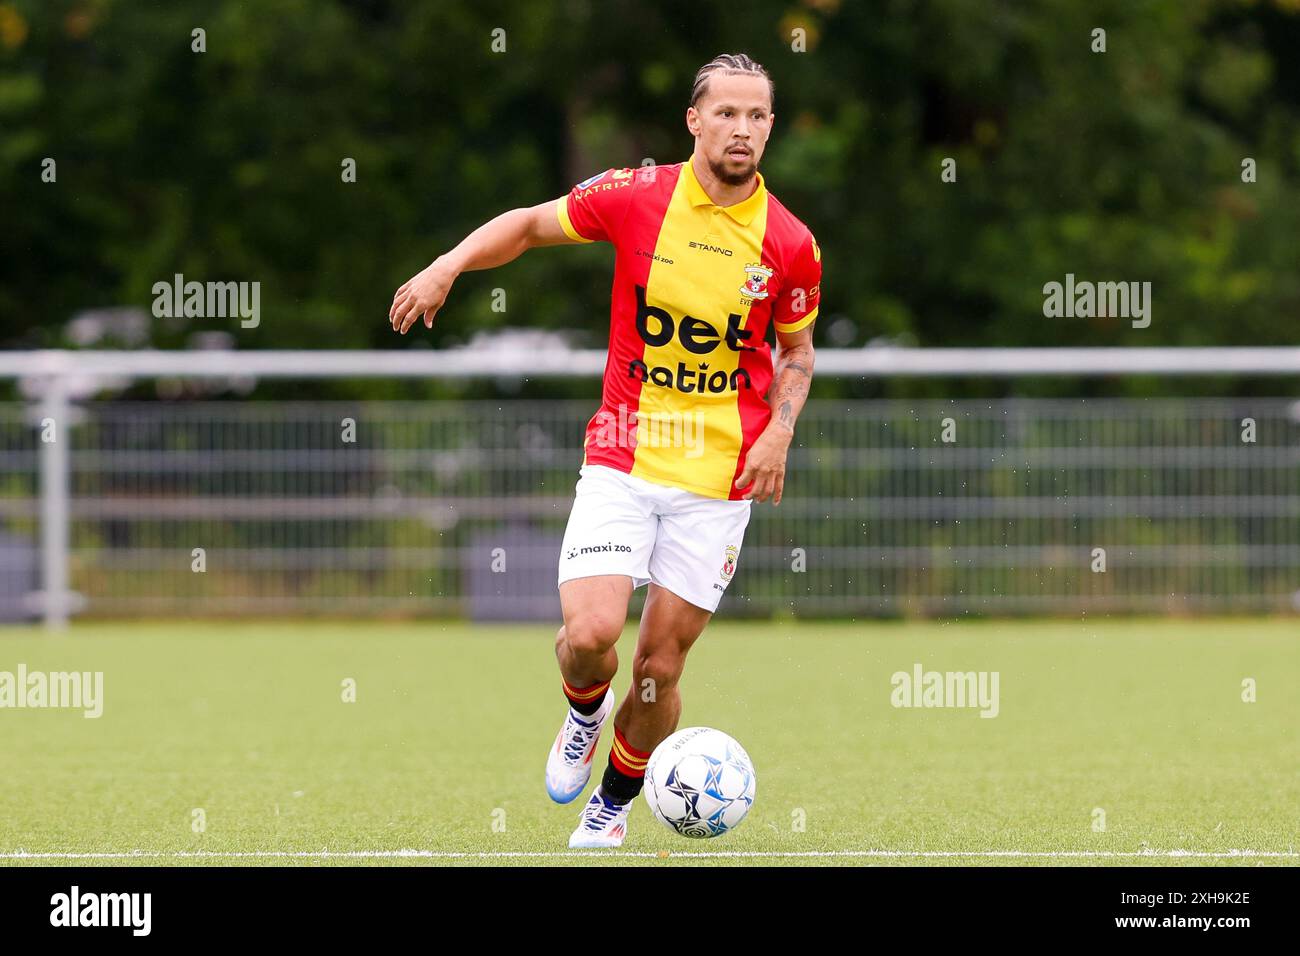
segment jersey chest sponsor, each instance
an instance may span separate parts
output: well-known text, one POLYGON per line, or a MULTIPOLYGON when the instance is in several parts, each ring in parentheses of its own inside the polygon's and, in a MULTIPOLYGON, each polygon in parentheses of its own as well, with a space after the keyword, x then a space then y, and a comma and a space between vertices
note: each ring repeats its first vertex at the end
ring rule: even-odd
MULTIPOLYGON (((757 347, 746 343, 753 338, 753 330, 741 328, 744 317, 734 312, 729 314, 724 328, 688 314, 676 318, 669 310, 648 304, 645 287, 638 285, 636 289, 637 303, 635 326, 639 338, 645 345, 657 349, 674 345, 699 361, 677 361, 676 367, 649 364, 640 358, 632 359, 627 368, 627 377, 683 392, 715 394, 753 387, 749 372, 745 368, 711 369, 706 357, 720 349, 736 353, 758 351, 757 347)), ((724 364, 731 366, 738 364, 733 357, 724 364)))

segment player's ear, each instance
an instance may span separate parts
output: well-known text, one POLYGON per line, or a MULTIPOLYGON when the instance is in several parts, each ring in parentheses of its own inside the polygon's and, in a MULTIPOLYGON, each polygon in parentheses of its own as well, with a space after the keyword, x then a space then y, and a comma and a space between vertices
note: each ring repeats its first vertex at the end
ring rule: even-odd
POLYGON ((700 123, 699 114, 695 107, 691 105, 686 112, 686 124, 689 132, 694 136, 700 135, 700 123))

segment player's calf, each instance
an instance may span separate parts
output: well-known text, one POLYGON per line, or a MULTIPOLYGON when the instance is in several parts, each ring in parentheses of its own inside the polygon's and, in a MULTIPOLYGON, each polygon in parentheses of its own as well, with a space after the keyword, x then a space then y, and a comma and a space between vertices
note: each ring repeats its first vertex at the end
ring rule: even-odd
POLYGON ((605 800, 618 805, 630 806, 642 789, 647 762, 654 747, 675 730, 681 711, 680 695, 677 686, 684 669, 686 648, 675 642, 658 642, 661 646, 651 646, 644 639, 633 661, 633 683, 616 718, 615 734, 598 794, 605 800), (632 740, 644 745, 638 748, 632 740))

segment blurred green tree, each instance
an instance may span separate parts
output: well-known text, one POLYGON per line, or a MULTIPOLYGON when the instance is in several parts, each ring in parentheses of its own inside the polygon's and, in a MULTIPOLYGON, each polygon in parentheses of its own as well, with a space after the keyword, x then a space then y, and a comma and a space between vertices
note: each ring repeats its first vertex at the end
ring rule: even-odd
POLYGON ((155 323, 153 344, 182 348, 197 331, 224 329, 240 348, 443 348, 504 324, 582 330, 591 345, 604 344, 611 258, 608 247, 538 251, 498 271, 462 276, 434 331, 398 341, 384 321, 393 288, 476 225, 505 208, 541 202, 605 167, 682 161, 692 148, 682 120, 694 69, 720 51, 746 50, 770 68, 777 86, 777 126, 764 167, 771 188, 815 230, 825 255, 826 296, 818 339, 851 347, 882 337, 923 345, 1291 344, 1300 286, 1293 243, 1300 215, 1300 2, 1289 0, 990 4, 981 0, 761 0, 745 5, 615 0, 407 4, 382 0, 172 1, 0 0, 0 341, 5 348, 65 346, 68 318, 86 308, 151 305, 153 283, 173 277, 262 282, 262 324, 253 330, 220 318, 155 323), (1139 331, 1122 319, 1044 319, 1043 286, 1070 273, 1082 279, 1153 283, 1153 324, 1139 331), (508 290, 506 313, 491 310, 493 288, 508 290), (46 157, 57 163, 57 182, 41 181, 46 157), (956 183, 940 181, 946 158, 955 159, 956 183), (1244 159, 1257 163, 1257 182, 1242 182, 1244 159), (1094 52, 1094 30, 1105 29, 1106 52, 1094 52), (344 182, 342 164, 355 160, 356 182, 344 182), (201 28, 207 51, 192 50, 201 28))

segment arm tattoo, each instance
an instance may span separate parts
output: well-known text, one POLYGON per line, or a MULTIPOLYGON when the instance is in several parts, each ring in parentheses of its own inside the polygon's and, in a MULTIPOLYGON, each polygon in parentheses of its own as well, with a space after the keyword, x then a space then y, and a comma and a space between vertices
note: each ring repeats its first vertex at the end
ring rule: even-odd
POLYGON ((809 393, 812 361, 811 347, 800 346, 789 350, 780 360, 771 393, 771 405, 777 409, 777 416, 772 420, 793 433, 795 421, 809 393))

